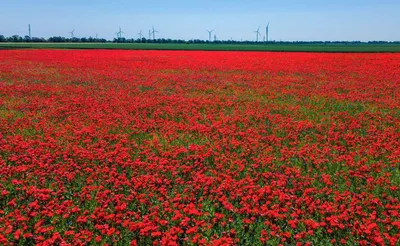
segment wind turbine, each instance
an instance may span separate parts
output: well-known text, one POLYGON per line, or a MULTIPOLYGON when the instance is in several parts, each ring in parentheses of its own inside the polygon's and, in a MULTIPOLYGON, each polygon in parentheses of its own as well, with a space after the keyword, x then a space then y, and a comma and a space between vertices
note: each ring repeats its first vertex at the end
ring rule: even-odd
POLYGON ((119 27, 119 31, 114 34, 118 34, 117 35, 118 40, 120 38, 122 38, 122 33, 124 33, 121 29, 121 27, 119 27))
POLYGON ((269 21, 266 27, 266 42, 270 41, 269 40, 269 35, 268 37, 269 33, 269 26, 270 22, 269 21))
POLYGON ((154 26, 152 26, 152 30, 153 40, 155 40, 155 33, 158 32, 158 31, 154 29, 154 26))
POLYGON ((215 33, 214 36, 214 42, 217 41, 217 37, 215 33))
POLYGON ((142 34, 142 30, 140 30, 139 34, 138 32, 139 38, 140 39, 142 39, 143 35, 142 34))
POLYGON ((149 38, 148 38, 150 41, 151 37, 151 30, 149 30, 149 34, 148 32, 149 38))
POLYGON ((69 33, 71 34, 71 38, 74 38, 74 33, 75 29, 70 32, 69 33))
POLYGON ((258 42, 258 37, 261 36, 260 32, 259 31, 260 27, 257 27, 259 28, 255 31, 254 31, 256 34, 256 42, 258 42))
POLYGON ((29 24, 28 26, 29 36, 31 39, 31 25, 29 24))
POLYGON ((208 29, 207 31, 209 34, 209 40, 211 43, 211 37, 212 33, 214 30, 214 29, 210 31, 208 29))
POLYGON ((119 37, 122 38, 122 34, 124 33, 121 29, 121 27, 119 27, 119 37))

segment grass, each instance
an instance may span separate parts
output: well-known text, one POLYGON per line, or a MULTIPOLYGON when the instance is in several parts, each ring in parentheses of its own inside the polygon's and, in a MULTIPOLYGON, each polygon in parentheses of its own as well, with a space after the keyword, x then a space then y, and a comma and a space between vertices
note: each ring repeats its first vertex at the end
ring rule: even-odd
POLYGON ((283 51, 298 52, 387 52, 389 53, 400 52, 400 44, 315 44, 261 44, 257 45, 251 44, 174 44, 132 43, 0 43, 0 49, 116 49, 139 50, 195 50, 226 51, 283 51))

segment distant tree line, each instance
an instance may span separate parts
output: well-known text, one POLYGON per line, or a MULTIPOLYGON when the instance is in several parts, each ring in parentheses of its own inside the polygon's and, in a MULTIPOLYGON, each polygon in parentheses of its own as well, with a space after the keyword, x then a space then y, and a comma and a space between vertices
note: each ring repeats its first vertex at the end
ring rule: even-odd
POLYGON ((115 38, 112 40, 108 40, 103 38, 83 37, 79 38, 77 37, 69 38, 58 36, 47 38, 42 38, 26 36, 22 37, 18 35, 14 35, 10 37, 5 37, 4 35, 0 35, 0 42, 27 43, 42 43, 46 42, 51 43, 170 43, 185 44, 183 43, 192 44, 205 44, 209 43, 218 44, 327 44, 341 44, 345 45, 350 44, 400 44, 400 41, 370 41, 366 42, 356 41, 266 41, 258 41, 260 42, 245 40, 246 41, 228 40, 218 40, 212 41, 197 39, 188 40, 174 39, 150 39, 142 38, 138 39, 130 38, 115 38))
POLYGON ((81 38, 75 38, 77 37, 72 38, 68 38, 56 36, 48 38, 48 39, 44 38, 32 37, 28 36, 22 37, 18 35, 14 35, 10 37, 6 37, 2 35, 0 35, 0 42, 5 42, 26 43, 41 43, 45 42, 56 43, 80 43, 85 42, 96 43, 103 43, 110 42, 105 39, 95 38, 90 37, 88 38, 85 37, 81 38))

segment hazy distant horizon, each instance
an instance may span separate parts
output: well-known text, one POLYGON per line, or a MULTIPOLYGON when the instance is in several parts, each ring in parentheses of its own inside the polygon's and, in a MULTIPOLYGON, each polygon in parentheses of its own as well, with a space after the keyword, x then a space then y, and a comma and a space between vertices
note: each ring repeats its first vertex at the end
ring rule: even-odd
POLYGON ((206 30, 215 29, 218 40, 255 40, 255 30, 260 26, 261 35, 265 36, 265 26, 270 21, 269 40, 295 41, 371 41, 375 40, 394 41, 400 41, 400 32, 396 30, 400 27, 400 1, 379 0, 364 0, 325 2, 314 0, 307 0, 300 2, 290 0, 285 3, 279 3, 268 1, 254 0, 250 3, 236 0, 222 0, 218 1, 204 0, 200 2, 192 3, 184 1, 171 1, 167 2, 158 0, 150 2, 126 1, 111 2, 103 0, 82 2, 77 0, 72 0, 67 2, 44 0, 32 3, 27 0, 16 0, 3 3, 0 12, 0 35, 8 36, 17 35, 24 36, 28 34, 28 23, 32 28, 32 36, 47 38, 53 36, 60 36, 69 37, 69 32, 75 28, 75 37, 95 37, 97 33, 99 38, 113 39, 120 25, 124 33, 124 37, 137 39, 140 29, 146 38, 153 24, 159 32, 157 38, 188 39, 208 39, 208 34, 206 30))

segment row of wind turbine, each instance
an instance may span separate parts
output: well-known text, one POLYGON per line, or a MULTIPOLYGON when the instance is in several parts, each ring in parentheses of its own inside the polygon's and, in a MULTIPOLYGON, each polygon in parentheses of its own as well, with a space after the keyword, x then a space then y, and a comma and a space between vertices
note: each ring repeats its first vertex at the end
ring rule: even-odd
MULTIPOLYGON (((269 40, 269 27, 270 23, 269 21, 266 27, 266 31, 264 39, 264 41, 268 42, 269 40)), ((256 31, 254 31, 256 34, 256 42, 258 42, 258 38, 262 36, 261 35, 259 31, 260 29, 260 25, 256 31)))
MULTIPOLYGON (((160 32, 154 28, 154 27, 153 25, 151 30, 149 30, 148 35, 149 35, 149 39, 151 39, 151 36, 154 40, 156 38, 155 34, 160 32)), ((117 34, 117 38, 122 38, 122 34, 126 33, 122 31, 120 26, 118 33, 117 31, 116 34, 117 34)), ((140 30, 140 32, 136 34, 138 35, 141 40, 144 36, 142 32, 144 30, 140 30)))
MULTIPOLYGON (((155 26, 152 26, 152 29, 148 31, 149 39, 153 38, 153 41, 156 37, 156 33, 158 33, 160 32, 153 27, 155 26)), ((264 40, 268 42, 269 40, 269 27, 270 23, 269 21, 266 27, 266 33, 264 39, 264 40)), ((126 34, 122 30, 120 26, 119 29, 117 32, 114 33, 116 34, 118 39, 121 38, 122 38, 122 34, 126 34)), ((260 36, 261 38, 260 29, 260 25, 258 28, 254 33, 256 33, 256 42, 258 42, 259 38, 260 36)), ((206 30, 208 33, 208 41, 212 42, 211 41, 212 33, 214 32, 214 28, 213 30, 206 30)), ((140 31, 138 34, 140 39, 142 39, 144 36, 142 32, 142 30, 140 30, 140 31)), ((71 38, 74 38, 74 35, 75 29, 68 33, 71 35, 71 38)), ((31 36, 31 27, 29 23, 28 27, 29 33, 30 38, 31 36)), ((214 41, 216 41, 216 36, 214 33, 214 41)), ((96 37, 97 39, 97 35, 96 33, 96 37)))
MULTIPOLYGON (((266 34, 264 38, 264 40, 268 42, 269 40, 269 27, 270 23, 269 21, 266 27, 266 34)), ((260 34, 260 25, 257 30, 253 32, 256 33, 256 42, 258 42, 259 38, 259 37, 263 36, 260 34)), ((214 29, 210 31, 209 30, 205 30, 208 32, 209 36, 208 40, 211 41, 212 31, 213 33, 214 29)), ((214 35, 214 41, 216 41, 216 35, 214 35)))

